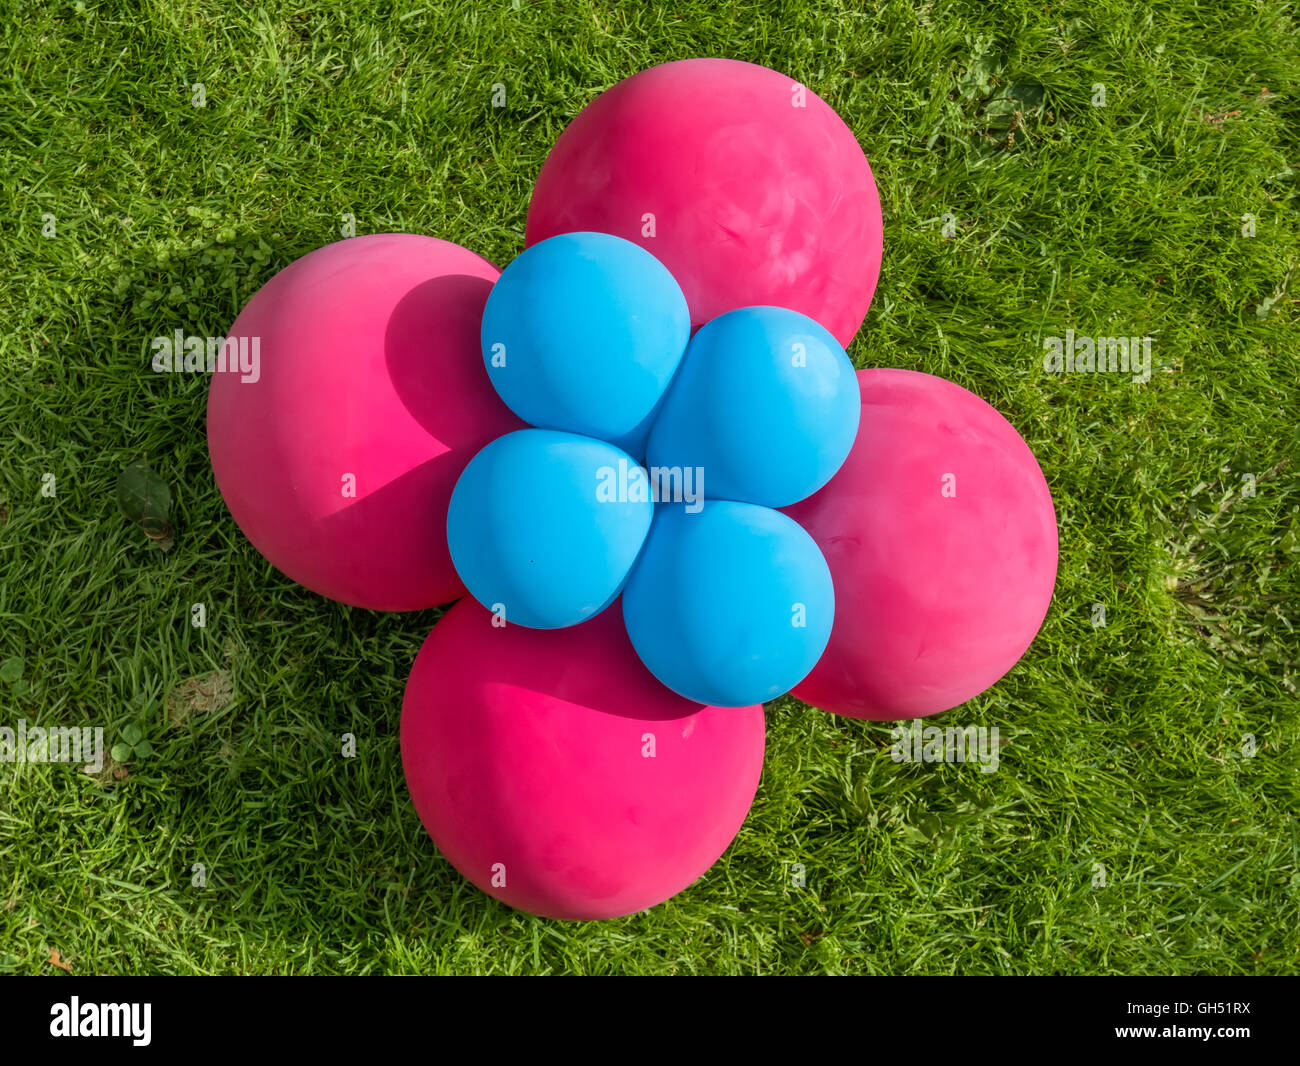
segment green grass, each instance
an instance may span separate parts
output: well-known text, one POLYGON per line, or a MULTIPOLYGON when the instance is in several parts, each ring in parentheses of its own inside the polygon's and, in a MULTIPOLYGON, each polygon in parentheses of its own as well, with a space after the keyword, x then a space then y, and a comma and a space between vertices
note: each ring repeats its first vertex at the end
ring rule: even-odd
POLYGON ((1084 2, 679 3, 659 14, 612 2, 363 5, 89 2, 7 6, 0 24, 0 723, 103 724, 111 742, 136 723, 155 751, 97 779, 68 766, 0 766, 0 972, 48 973, 51 948, 77 972, 1297 973, 1300 530, 1297 132, 1300 128, 1300 36, 1290 3, 1084 2), (521 249, 529 190, 551 142, 597 91, 653 63, 699 54, 765 62, 810 85, 845 117, 873 162, 886 215, 881 287, 851 354, 860 366, 902 366, 947 376, 989 400, 1019 428, 1039 458, 1058 505, 1062 559, 1054 603, 1038 640, 1008 678, 940 723, 997 725, 1007 743, 999 770, 892 762, 888 727, 836 719, 787 699, 768 707, 769 752, 755 807, 733 846, 700 883, 647 914, 586 926, 545 921, 506 909, 463 882, 426 839, 401 781, 397 731, 404 679, 437 611, 387 616, 328 603, 279 576, 241 537, 215 489, 204 446, 205 379, 148 372, 148 338, 175 328, 221 336, 247 297, 290 260, 338 237, 343 213, 355 214, 358 233, 405 230, 447 237, 505 264, 521 249), (1044 373, 1040 338, 1069 330, 1155 337, 1152 381, 1044 373), (117 512, 114 481, 136 459, 146 459, 172 487, 178 543, 164 554, 117 512), (186 682, 213 674, 232 691, 206 697, 186 682), (338 736, 358 733, 358 758, 339 758, 338 736), (209 604, 207 629, 188 625, 190 603, 209 604), (207 887, 191 887, 194 862, 207 864, 207 887), (507 85, 507 107, 489 106, 496 82, 507 85), (40 495, 43 474, 57 476, 56 498, 40 495))

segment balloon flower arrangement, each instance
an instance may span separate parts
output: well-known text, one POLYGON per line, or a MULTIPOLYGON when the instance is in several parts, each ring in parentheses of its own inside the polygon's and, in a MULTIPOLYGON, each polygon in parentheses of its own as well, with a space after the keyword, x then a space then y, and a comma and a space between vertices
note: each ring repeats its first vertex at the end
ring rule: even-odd
POLYGON ((917 718, 952 708, 991 686, 1019 660, 1042 624, 1056 579, 1057 527, 1049 489, 1029 448, 1006 420, 973 393, 933 375, 892 369, 855 370, 845 351, 868 310, 881 268, 882 218, 874 177, 856 138, 830 107, 804 87, 761 65, 702 58, 659 65, 613 86, 582 111, 556 142, 533 189, 523 252, 503 270, 452 242, 407 233, 355 237, 313 251, 273 276, 240 312, 227 341, 258 338, 262 365, 256 380, 213 374, 206 427, 216 481, 238 525, 269 562, 309 589, 350 605, 396 612, 454 603, 424 641, 407 683, 400 734, 404 773, 419 816, 443 855, 480 889, 516 908, 560 919, 614 918, 659 904, 701 877, 735 838, 757 791, 766 739, 762 703, 788 692, 826 712, 872 720, 917 718))

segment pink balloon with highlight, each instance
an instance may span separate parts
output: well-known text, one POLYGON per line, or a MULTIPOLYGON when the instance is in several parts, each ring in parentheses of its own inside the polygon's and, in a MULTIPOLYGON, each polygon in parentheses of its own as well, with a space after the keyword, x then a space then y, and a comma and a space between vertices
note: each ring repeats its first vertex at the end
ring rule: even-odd
POLYGON ((560 136, 540 172, 529 208, 525 240, 529 246, 561 233, 586 230, 610 233, 638 243, 667 266, 687 296, 694 328, 740 306, 771 305, 794 309, 818 321, 846 348, 865 317, 880 274, 883 220, 874 177, 856 137, 828 104, 795 80, 766 67, 734 60, 710 58, 675 61, 648 69, 614 85, 583 109, 560 136))
POLYGON ((444 856, 478 888, 515 908, 546 917, 576 920, 603 919, 635 913, 666 900, 702 876, 727 848, 745 820, 760 778, 765 732, 762 707, 716 708, 689 702, 660 685, 640 663, 623 628, 620 612, 610 610, 578 626, 553 631, 494 625, 493 614, 467 598, 441 618, 418 655, 407 686, 401 722, 401 752, 407 783, 421 821, 444 856))
POLYGON ((499 271, 485 259, 453 243, 408 233, 355 237, 314 250, 277 273, 249 301, 228 333, 259 352, 256 380, 226 371, 212 374, 207 413, 208 444, 216 482, 236 522, 258 551, 287 576, 319 594, 355 606, 387 610, 421 609, 450 601, 464 592, 449 558, 445 526, 450 494, 464 466, 485 443, 523 425, 496 396, 482 363, 479 336, 482 309, 499 271))
POLYGON ((894 368, 857 371, 862 408, 858 436, 847 460, 828 485, 808 499, 785 509, 819 544, 830 567, 836 591, 836 615, 828 647, 812 673, 792 691, 799 698, 826 711, 857 718, 887 720, 936 715, 981 693, 1010 670, 1035 638, 1050 603, 1058 567, 1058 530, 1050 490, 1031 451, 1010 423, 980 397, 943 378, 894 368))

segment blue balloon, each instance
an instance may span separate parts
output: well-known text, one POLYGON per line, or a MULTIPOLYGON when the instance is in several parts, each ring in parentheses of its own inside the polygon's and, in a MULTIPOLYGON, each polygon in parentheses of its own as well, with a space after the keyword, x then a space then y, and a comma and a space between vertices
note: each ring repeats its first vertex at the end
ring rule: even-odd
POLYGON ((744 706, 775 698, 798 684, 814 668, 829 640, 834 614, 834 592, 829 568, 816 543, 796 522, 778 511, 747 503, 707 500, 696 514, 681 505, 659 505, 650 535, 624 590, 623 613, 628 635, 641 660, 659 680, 679 694, 702 704, 744 706))
POLYGON ((653 509, 642 468, 623 451, 593 438, 547 430, 529 429, 508 433, 485 446, 468 464, 452 492, 447 519, 448 544, 453 565, 473 598, 504 617, 505 623, 546 630, 574 625, 598 614, 618 595, 651 527, 653 509))
POLYGON ((789 309, 762 306, 744 308, 721 315, 704 325, 693 339, 653 426, 647 448, 647 465, 653 469, 692 465, 703 472, 706 496, 778 507, 792 505, 825 485, 845 461, 856 437, 860 412, 859 387, 854 367, 834 337, 816 321, 789 309))
POLYGON ((578 232, 554 236, 527 249, 507 266, 489 294, 482 321, 481 338, 484 361, 497 393, 516 415, 535 426, 583 434, 612 442, 641 457, 652 418, 680 361, 690 335, 690 316, 685 297, 669 271, 651 254, 630 241, 603 233, 578 232))

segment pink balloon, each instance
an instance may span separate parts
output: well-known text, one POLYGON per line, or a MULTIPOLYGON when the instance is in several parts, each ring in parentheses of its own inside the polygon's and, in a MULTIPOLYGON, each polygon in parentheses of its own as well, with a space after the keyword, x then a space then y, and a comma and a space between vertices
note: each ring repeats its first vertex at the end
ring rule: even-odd
POLYGON ((289 577, 323 596, 357 606, 389 610, 421 609, 449 601, 464 593, 448 554, 445 524, 450 494, 462 469, 483 444, 522 425, 498 399, 482 362, 479 333, 483 305, 499 271, 488 261, 455 244, 417 234, 387 234, 350 238, 315 250, 281 270, 249 300, 228 335, 261 346, 257 380, 227 371, 212 374, 207 417, 209 451, 217 484, 238 525, 261 554, 289 577))
POLYGON ((638 243, 666 264, 686 294, 695 328, 725 312, 751 305, 775 305, 799 311, 818 321, 846 347, 865 317, 880 274, 883 219, 873 174, 853 133, 823 100, 785 75, 761 66, 729 59, 690 59, 653 67, 615 85, 584 108, 558 139, 541 170, 529 208, 525 243, 532 245, 560 233, 583 230, 610 233, 638 243))
POLYGON ((1013 427, 992 407, 972 393, 942 378, 898 369, 858 370, 862 409, 859 433, 848 460, 824 489, 785 510, 817 540, 831 569, 836 593, 836 614, 829 645, 816 667, 793 692, 802 700, 828 711, 857 718, 888 720, 932 715, 967 701, 993 684, 1015 664, 1033 640, 1045 616, 1055 583, 1058 553, 1057 525, 1050 492, 1035 457, 1013 427))
POLYGON ((494 626, 491 613, 466 598, 441 618, 418 655, 407 686, 401 722, 401 750, 406 779, 420 819, 445 857, 476 886, 512 907, 552 918, 590 920, 626 915, 661 903, 699 878, 727 848, 746 817, 760 778, 765 732, 762 707, 707 708, 677 696, 656 681, 639 661, 625 633, 619 612, 608 611, 576 627, 554 630, 494 626))

